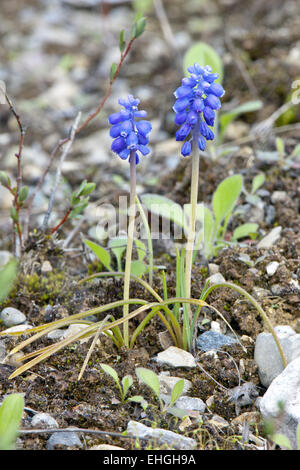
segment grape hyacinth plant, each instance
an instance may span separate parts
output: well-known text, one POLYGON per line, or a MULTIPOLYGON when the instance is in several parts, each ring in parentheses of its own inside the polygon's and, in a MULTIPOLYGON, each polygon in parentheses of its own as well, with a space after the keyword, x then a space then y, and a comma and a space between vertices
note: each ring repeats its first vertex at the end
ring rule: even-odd
MULTIPOLYGON (((108 117, 109 124, 113 125, 110 129, 110 136, 114 139, 111 146, 111 150, 124 160, 129 160, 130 166, 130 193, 129 214, 128 237, 126 253, 125 273, 124 282, 124 301, 129 300, 129 295, 131 268, 131 264, 134 235, 134 229, 136 210, 136 166, 139 162, 140 156, 144 156, 149 154, 150 150, 148 146, 149 140, 149 135, 152 129, 151 123, 143 119, 137 121, 136 118, 145 118, 147 114, 145 110, 139 110, 138 107, 140 100, 135 98, 130 94, 127 99, 118 99, 119 104, 125 108, 120 111, 112 114, 108 117)), ((128 323, 126 320, 123 325, 124 343, 128 348, 129 342, 128 323)), ((124 303, 123 312, 123 317, 127 316, 129 312, 129 305, 124 303)))
POLYGON ((176 114, 174 122, 180 127, 176 133, 176 140, 184 142, 181 149, 181 153, 185 157, 192 153, 192 165, 191 198, 190 198, 191 210, 187 244, 186 248, 185 281, 186 297, 191 297, 191 282, 192 262, 195 239, 195 229, 198 191, 199 169, 199 164, 200 160, 199 151, 204 151, 206 147, 206 142, 214 139, 214 133, 210 127, 214 126, 215 120, 215 112, 221 108, 221 103, 220 99, 225 92, 222 86, 216 82, 219 76, 217 73, 213 73, 211 66, 202 67, 196 63, 188 68, 190 76, 182 78, 182 85, 175 92, 176 101, 173 108, 176 114))

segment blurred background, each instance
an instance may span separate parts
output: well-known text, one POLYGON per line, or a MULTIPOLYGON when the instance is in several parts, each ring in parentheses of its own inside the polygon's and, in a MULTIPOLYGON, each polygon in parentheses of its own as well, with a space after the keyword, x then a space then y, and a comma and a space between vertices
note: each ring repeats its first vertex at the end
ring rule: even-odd
MULTIPOLYGON (((77 137, 63 167, 63 180, 57 192, 52 217, 54 221, 64 212, 69 194, 85 178, 97 184, 94 199, 112 202, 118 193, 128 189, 128 162, 123 162, 110 152, 111 140, 108 133, 107 115, 119 109, 117 99, 131 93, 141 99, 141 109, 146 109, 154 130, 151 137, 152 155, 141 162, 138 173, 139 193, 159 185, 162 177, 166 182, 180 161, 180 145, 174 140, 175 128, 172 108, 174 101, 173 92, 180 84, 183 73, 183 59, 186 52, 196 41, 203 41, 213 47, 222 58, 224 69, 224 109, 229 110, 250 100, 262 100, 263 106, 258 111, 243 114, 227 128, 224 142, 231 143, 248 137, 253 126, 270 116, 290 99, 294 81, 300 78, 300 4, 298 0, 247 1, 239 0, 114 0, 1 0, 0 23, 0 78, 6 85, 6 90, 22 119, 26 132, 23 154, 23 179, 32 191, 49 160, 49 155, 59 140, 67 135, 78 111, 82 111, 84 118, 98 105, 107 89, 111 64, 119 61, 119 33, 123 28, 127 40, 134 20, 139 11, 147 17, 146 32, 136 40, 102 112, 77 137)), ((16 177, 16 159, 14 155, 18 145, 19 135, 16 121, 6 105, 0 105, 0 169, 6 171, 12 179, 16 177)), ((0 232, 3 246, 9 246, 11 225, 8 214, 12 198, 6 188, 0 187, 0 232)), ((300 120, 299 105, 285 110, 276 121, 276 126, 291 126, 289 136, 293 145, 298 141, 300 130, 294 124, 300 120)), ((55 162, 35 203, 33 220, 40 222, 46 209, 55 173, 55 162)), ((272 139, 261 139, 260 148, 271 149, 274 144, 272 139)), ((95 215, 92 207, 88 213, 92 219, 95 215)), ((249 145, 258 145, 252 140, 249 145)))

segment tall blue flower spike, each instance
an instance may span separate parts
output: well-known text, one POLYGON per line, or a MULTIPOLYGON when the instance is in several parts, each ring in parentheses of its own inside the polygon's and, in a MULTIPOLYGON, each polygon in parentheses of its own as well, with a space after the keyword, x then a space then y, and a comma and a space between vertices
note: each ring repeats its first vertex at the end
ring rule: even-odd
POLYGON ((214 81, 218 79, 218 73, 212 73, 212 68, 209 66, 201 67, 196 63, 192 66, 188 67, 189 77, 182 78, 182 84, 175 92, 176 101, 173 108, 176 114, 174 122, 180 127, 176 133, 176 140, 184 142, 181 149, 182 156, 186 156, 190 155, 192 146, 191 145, 192 140, 196 136, 199 149, 204 151, 206 147, 206 141, 214 140, 214 134, 209 126, 214 126, 215 115, 215 111, 221 108, 221 102, 219 98, 223 96, 225 92, 222 86, 214 81))
POLYGON ((118 101, 120 105, 124 107, 120 112, 114 113, 109 116, 108 121, 112 126, 110 130, 110 136, 114 139, 111 146, 111 150, 117 154, 121 159, 126 160, 131 154, 131 152, 135 152, 136 159, 136 163, 139 163, 139 156, 137 152, 143 155, 149 154, 150 150, 148 146, 149 140, 148 135, 152 129, 151 122, 144 120, 136 121, 136 118, 143 118, 147 115, 146 111, 138 110, 138 106, 141 100, 135 98, 130 94, 127 99, 119 99, 118 101))

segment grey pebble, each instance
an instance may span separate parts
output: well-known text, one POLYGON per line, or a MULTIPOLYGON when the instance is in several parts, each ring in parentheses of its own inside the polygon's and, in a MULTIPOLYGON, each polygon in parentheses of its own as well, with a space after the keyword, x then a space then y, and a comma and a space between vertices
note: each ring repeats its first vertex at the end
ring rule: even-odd
POLYGON ((57 422, 52 416, 47 413, 38 413, 33 416, 33 417, 31 421, 31 426, 34 428, 44 429, 51 428, 57 428, 59 427, 57 422))
POLYGON ((157 428, 150 428, 140 423, 133 421, 129 421, 127 428, 128 435, 137 436, 141 438, 152 439, 162 444, 166 444, 174 449, 189 450, 196 448, 196 440, 189 438, 168 430, 157 428))
POLYGON ((197 347, 203 351, 217 350, 221 348, 222 346, 229 345, 233 344, 237 342, 235 339, 223 334, 210 330, 211 331, 207 331, 199 336, 196 341, 197 347))
POLYGON ((8 308, 3 309, 0 315, 0 319, 1 319, 4 325, 4 326, 9 327, 15 326, 23 323, 26 321, 26 317, 22 312, 15 308, 11 307, 6 307, 8 308))
MULTIPOLYGON (((254 359, 258 367, 259 375, 262 384, 267 388, 275 378, 282 372, 284 368, 280 354, 272 335, 268 332, 264 332, 257 335, 254 354, 254 359)), ((279 340, 288 364, 300 356, 300 334, 297 334, 289 325, 279 325, 274 328, 279 340)))
POLYGON ((58 446, 60 449, 63 448, 78 447, 82 449, 83 445, 80 440, 77 433, 72 431, 65 431, 63 432, 54 432, 48 440, 46 444, 46 449, 49 450, 55 450, 58 446))

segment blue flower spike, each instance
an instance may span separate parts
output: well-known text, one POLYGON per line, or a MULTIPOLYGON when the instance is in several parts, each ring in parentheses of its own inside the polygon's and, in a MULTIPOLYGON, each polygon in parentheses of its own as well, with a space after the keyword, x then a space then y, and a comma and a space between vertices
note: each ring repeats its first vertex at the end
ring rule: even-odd
POLYGON ((139 163, 139 158, 140 154, 144 156, 150 153, 150 150, 148 146, 149 140, 149 134, 152 129, 151 123, 143 119, 136 121, 136 118, 145 118, 147 114, 145 110, 138 110, 139 100, 130 95, 129 95, 127 99, 119 99, 118 101, 120 105, 124 107, 120 112, 114 113, 109 116, 108 121, 112 126, 110 129, 110 136, 114 139, 111 146, 111 150, 118 155, 121 159, 126 160, 134 153, 136 158, 136 163, 139 163))
POLYGON ((176 140, 183 142, 181 153, 184 157, 191 154, 193 138, 197 138, 197 143, 200 150, 204 151, 206 147, 206 142, 214 139, 214 134, 210 127, 214 126, 215 116, 215 112, 221 108, 221 103, 220 98, 224 95, 225 91, 221 85, 215 82, 218 78, 218 74, 213 72, 210 66, 201 67, 196 63, 192 66, 188 67, 189 76, 182 79, 182 84, 175 92, 176 101, 173 108, 176 114, 174 121, 176 125, 180 126, 176 134, 176 140))

